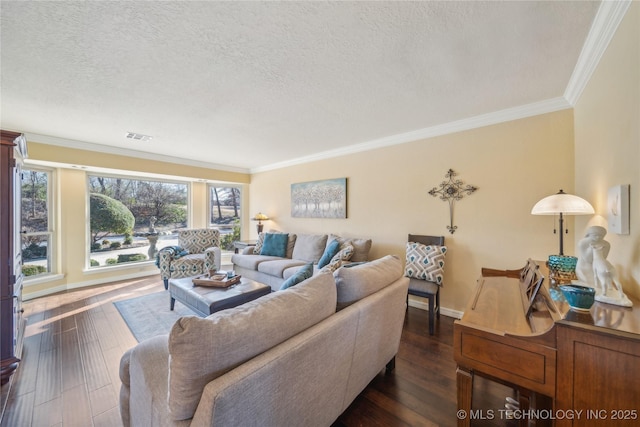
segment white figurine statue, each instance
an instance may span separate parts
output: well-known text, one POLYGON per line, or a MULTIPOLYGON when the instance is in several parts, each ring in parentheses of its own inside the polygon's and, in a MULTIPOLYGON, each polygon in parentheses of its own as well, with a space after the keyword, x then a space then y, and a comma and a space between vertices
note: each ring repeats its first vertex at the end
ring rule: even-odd
POLYGON ((582 284, 596 288, 596 295, 595 299, 602 302, 629 307, 633 304, 624 293, 615 268, 606 258, 610 249, 610 243, 603 239, 606 234, 606 229, 599 226, 593 226, 588 229, 584 238, 580 241, 578 246, 579 254, 576 270, 577 277, 582 284))
POLYGON ((593 226, 588 228, 587 232, 584 238, 579 241, 578 246, 578 250, 579 254, 576 266, 576 274, 580 282, 591 287, 595 287, 595 280, 593 272, 593 252, 591 244, 598 244, 603 246, 602 252, 605 259, 609 253, 610 245, 604 238, 607 232, 604 227, 597 226, 593 226))

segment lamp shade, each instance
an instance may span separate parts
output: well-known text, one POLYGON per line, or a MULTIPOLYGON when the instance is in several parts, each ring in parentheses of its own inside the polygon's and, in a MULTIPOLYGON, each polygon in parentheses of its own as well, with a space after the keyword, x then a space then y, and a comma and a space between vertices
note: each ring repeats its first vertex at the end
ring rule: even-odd
POLYGON ((595 212, 591 204, 587 201, 577 196, 565 193, 562 189, 558 193, 544 198, 537 202, 533 207, 530 214, 537 215, 546 215, 567 214, 571 215, 592 214, 595 212))
POLYGON ((563 215, 570 215, 593 214, 594 210, 590 203, 583 199, 577 196, 564 193, 561 188, 558 193, 544 198, 537 202, 532 209, 531 214, 536 215, 554 215, 559 214, 559 225, 560 229, 559 238, 559 255, 563 257, 564 253, 563 236, 565 232, 569 232, 564 228, 564 220, 563 215))
POLYGON ((269 217, 266 215, 260 212, 258 213, 257 213, 253 219, 254 220, 260 221, 264 221, 269 220, 269 217))

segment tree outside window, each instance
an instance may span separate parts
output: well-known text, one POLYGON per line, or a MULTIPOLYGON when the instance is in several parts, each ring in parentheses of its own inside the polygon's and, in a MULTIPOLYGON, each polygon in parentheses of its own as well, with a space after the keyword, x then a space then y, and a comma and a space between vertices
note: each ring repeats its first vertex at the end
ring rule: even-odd
POLYGON ((50 180, 51 173, 49 171, 24 168, 22 172, 21 189, 21 221, 23 274, 28 277, 51 273, 51 252, 53 231, 50 227, 51 221, 49 208, 50 180))
POLYGON ((216 228, 220 231, 221 239, 221 249, 224 251, 234 251, 234 242, 240 240, 241 232, 240 220, 241 210, 241 192, 239 187, 231 186, 226 187, 215 185, 209 185, 209 194, 210 228, 216 228))
POLYGON ((153 237, 157 236, 156 250, 169 246, 177 245, 177 230, 187 228, 188 208, 188 185, 184 183, 138 179, 138 178, 89 175, 90 227, 90 259, 91 267, 100 267, 125 263, 149 261, 155 256, 148 238, 153 228, 153 237))

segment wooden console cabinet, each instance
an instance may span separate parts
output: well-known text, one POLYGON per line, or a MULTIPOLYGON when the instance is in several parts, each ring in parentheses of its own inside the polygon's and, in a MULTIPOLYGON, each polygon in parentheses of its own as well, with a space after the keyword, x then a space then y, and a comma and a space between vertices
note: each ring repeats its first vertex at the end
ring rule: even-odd
POLYGON ((640 424, 640 303, 634 299, 634 308, 626 308, 596 303, 591 312, 584 315, 571 312, 558 325, 557 337, 558 341, 557 380, 556 409, 560 411, 570 410, 581 416, 574 419, 558 419, 555 426, 636 426, 640 424))
MULTIPOLYGON (((629 308, 596 302, 588 313, 571 310, 559 289, 548 286, 547 279, 540 289, 540 297, 536 309, 527 317, 520 302, 519 282, 518 278, 486 276, 479 279, 476 294, 465 311, 463 317, 454 323, 454 357, 458 365, 457 376, 458 415, 458 426, 470 426, 473 403, 473 379, 476 374, 507 385, 518 391, 520 407, 529 417, 518 418, 520 426, 542 425, 569 426, 609 426, 640 425, 640 301, 631 297, 634 306, 629 308)), ((540 269, 548 278, 548 272, 541 262, 540 269)), ((495 408, 493 413, 499 415, 504 408, 495 408)))
POLYGON ((20 226, 21 210, 20 206, 21 200, 21 161, 26 155, 26 143, 23 134, 1 130, 0 156, 0 261, 2 265, 0 269, 0 384, 6 384, 18 365, 24 328, 21 303, 23 278, 22 267, 20 226))

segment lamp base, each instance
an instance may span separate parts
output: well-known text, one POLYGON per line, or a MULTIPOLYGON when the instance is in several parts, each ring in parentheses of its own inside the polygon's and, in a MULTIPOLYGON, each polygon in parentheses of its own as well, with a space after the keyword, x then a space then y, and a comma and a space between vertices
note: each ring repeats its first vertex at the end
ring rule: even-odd
POLYGON ((262 223, 258 223, 257 226, 257 231, 259 235, 263 230, 264 225, 262 223))
POLYGON ((550 255, 547 263, 549 270, 549 278, 552 283, 557 284, 563 284, 570 283, 578 278, 577 277, 575 272, 577 263, 577 257, 561 255, 550 255))

